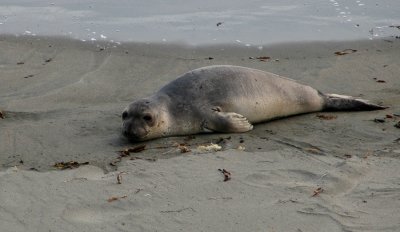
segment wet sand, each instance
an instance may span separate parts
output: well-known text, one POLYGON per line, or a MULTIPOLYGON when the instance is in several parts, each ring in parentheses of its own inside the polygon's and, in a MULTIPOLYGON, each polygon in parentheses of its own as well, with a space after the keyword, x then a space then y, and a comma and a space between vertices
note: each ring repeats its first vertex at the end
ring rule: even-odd
POLYGON ((108 231, 177 231, 260 231, 396 231, 400 229, 399 202, 400 129, 394 126, 400 119, 396 114, 400 114, 400 40, 393 38, 372 41, 318 42, 264 46, 262 50, 252 47, 225 45, 195 47, 166 44, 126 43, 116 47, 106 43, 91 43, 58 38, 1 36, 0 42, 0 109, 4 118, 0 120, 0 224, 3 231, 49 230, 56 231, 82 231, 102 229, 108 231), (261 69, 286 76, 325 92, 358 96, 391 107, 387 110, 368 112, 314 113, 291 117, 257 125, 252 132, 241 134, 213 134, 166 138, 145 142, 146 150, 121 158, 118 151, 139 145, 130 143, 120 137, 120 113, 129 102, 152 93, 181 74, 192 69, 212 64, 231 64, 261 69), (53 167, 55 163, 73 161, 89 164, 73 170, 60 171, 53 167), (222 151, 207 153, 196 150, 198 144, 220 143, 222 151), (232 173, 231 180, 224 182, 224 177, 217 169, 226 169, 232 173), (185 144, 192 152, 182 153, 176 144, 185 144), (272 57, 265 62, 255 58, 262 56, 272 57), (334 117, 329 120, 318 118, 320 114, 334 117), (347 50, 350 54, 339 56, 334 53, 347 50), (122 177, 121 184, 117 184, 117 177, 120 172, 122 177), (385 122, 375 122, 376 117, 385 122))

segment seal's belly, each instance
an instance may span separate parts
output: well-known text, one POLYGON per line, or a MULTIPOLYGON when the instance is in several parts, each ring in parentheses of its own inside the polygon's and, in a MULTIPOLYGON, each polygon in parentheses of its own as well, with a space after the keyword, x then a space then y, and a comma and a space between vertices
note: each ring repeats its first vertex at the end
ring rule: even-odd
POLYGON ((264 92, 260 93, 253 93, 252 97, 239 95, 229 100, 225 101, 226 105, 222 109, 227 112, 235 112, 244 116, 252 123, 257 123, 281 117, 310 112, 319 111, 322 107, 322 100, 317 91, 307 86, 300 86, 304 89, 297 89, 293 92, 274 92, 268 93, 264 92))

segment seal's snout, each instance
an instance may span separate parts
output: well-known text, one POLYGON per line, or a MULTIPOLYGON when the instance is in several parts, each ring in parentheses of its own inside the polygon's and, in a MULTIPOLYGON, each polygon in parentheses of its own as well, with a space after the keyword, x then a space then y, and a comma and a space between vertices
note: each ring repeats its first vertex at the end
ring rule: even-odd
POLYGON ((131 126, 133 125, 129 123, 124 123, 122 130, 122 135, 128 139, 134 141, 140 141, 144 139, 148 135, 148 131, 143 128, 131 126))
POLYGON ((124 137, 129 137, 130 135, 129 131, 125 129, 124 130, 123 128, 122 133, 124 137))

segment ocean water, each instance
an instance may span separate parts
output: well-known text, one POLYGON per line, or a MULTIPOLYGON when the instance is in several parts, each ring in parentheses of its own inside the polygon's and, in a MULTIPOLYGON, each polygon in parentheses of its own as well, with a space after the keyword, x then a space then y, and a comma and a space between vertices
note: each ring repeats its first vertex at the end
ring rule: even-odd
POLYGON ((227 0, 217 1, 205 0, 199 1, 177 0, 113 0, 0 0, 0 34, 8 34, 38 36, 45 36, 49 35, 64 36, 86 41, 96 41, 107 40, 117 44, 128 41, 156 43, 181 43, 194 45, 205 44, 234 43, 246 46, 256 46, 283 42, 369 39, 400 36, 400 1, 396 0, 256 0, 227 0))

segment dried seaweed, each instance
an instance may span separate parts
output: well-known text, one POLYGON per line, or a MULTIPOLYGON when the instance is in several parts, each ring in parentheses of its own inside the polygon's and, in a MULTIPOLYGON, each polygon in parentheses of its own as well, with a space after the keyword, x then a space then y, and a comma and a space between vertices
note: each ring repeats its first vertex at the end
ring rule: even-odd
POLYGON ((74 169, 79 167, 83 165, 88 165, 89 163, 90 162, 86 162, 80 163, 76 161, 71 161, 67 162, 62 162, 56 163, 52 166, 54 167, 61 170, 70 169, 74 169))
POLYGON ((106 201, 111 202, 121 199, 126 198, 127 198, 127 195, 123 195, 125 196, 117 197, 111 197, 106 201))
POLYGON ((318 196, 318 195, 324 191, 325 190, 321 187, 319 187, 313 191, 313 193, 312 197, 318 196))
POLYGON ((357 52, 357 50, 353 49, 346 49, 342 51, 338 51, 334 53, 335 55, 340 56, 350 54, 357 52))
POLYGON ((125 157, 130 155, 130 153, 137 153, 141 152, 145 150, 146 146, 145 144, 140 144, 142 145, 134 146, 136 147, 127 148, 123 150, 119 151, 121 157, 125 157))
POLYGON ((231 173, 225 169, 218 169, 218 171, 220 171, 224 176, 224 182, 229 181, 231 178, 231 173))

